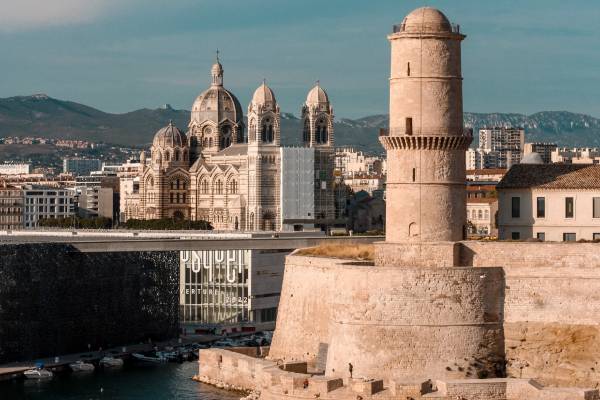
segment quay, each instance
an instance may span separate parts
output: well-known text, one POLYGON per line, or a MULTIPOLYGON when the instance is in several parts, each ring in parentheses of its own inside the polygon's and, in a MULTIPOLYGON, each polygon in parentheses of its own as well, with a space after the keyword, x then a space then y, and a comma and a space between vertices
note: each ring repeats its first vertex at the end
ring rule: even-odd
POLYGON ((125 346, 118 346, 106 349, 89 351, 38 359, 32 361, 20 362, 14 362, 0 365, 0 381, 4 381, 14 379, 18 379, 22 377, 24 372, 30 369, 35 368, 37 363, 42 363, 45 368, 53 372, 60 372, 67 371, 70 364, 80 360, 98 365, 99 361, 105 356, 109 355, 116 358, 120 358, 126 361, 132 358, 132 353, 140 353, 151 351, 156 347, 163 349, 169 346, 175 348, 196 343, 209 343, 219 339, 221 336, 207 335, 194 335, 158 342, 133 344, 125 346))

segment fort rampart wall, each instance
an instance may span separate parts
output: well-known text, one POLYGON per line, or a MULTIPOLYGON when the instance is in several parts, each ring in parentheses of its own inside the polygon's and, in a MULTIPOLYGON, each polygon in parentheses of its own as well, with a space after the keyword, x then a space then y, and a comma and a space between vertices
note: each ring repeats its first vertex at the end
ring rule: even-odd
MULTIPOLYGON (((485 336, 480 343, 492 345, 503 339, 507 376, 519 378, 532 378, 551 385, 593 387, 600 379, 600 268, 600 243, 580 243, 476 242, 467 240, 454 247, 459 253, 452 257, 462 265, 477 269, 441 268, 436 272, 431 268, 383 267, 344 264, 341 260, 288 256, 277 329, 271 351, 271 358, 287 360, 306 360, 315 370, 327 370, 328 374, 343 374, 347 372, 347 364, 355 359, 355 372, 363 376, 382 376, 383 368, 418 370, 418 366, 437 371, 442 367, 446 378, 468 377, 494 373, 490 363, 467 362, 463 365, 445 365, 455 351, 469 353, 468 345, 485 336), (463 323, 478 312, 492 319, 496 312, 503 317, 504 338, 494 333, 494 340, 487 340, 492 330, 474 325, 448 329, 448 337, 435 329, 434 324, 463 323), (402 295, 402 286, 410 283, 427 291, 415 290, 434 299, 427 305, 402 295), (418 348, 418 337, 436 336, 434 343, 443 343, 444 349, 418 348), (439 365, 428 365, 420 355, 421 351, 441 360, 439 365), (455 280, 465 287, 465 292, 453 291, 452 284, 455 280), (388 360, 385 354, 403 354, 402 360, 392 357, 388 360), (477 280, 488 282, 488 286, 474 287, 477 280), (458 271, 472 270, 473 274, 457 276, 458 271), (493 305, 492 296, 502 300, 501 306, 493 305), (453 340, 458 334, 455 329, 460 329, 463 341, 453 340), (473 300, 479 290, 482 295, 482 300, 473 300), (404 346, 415 349, 414 353, 405 351, 404 346), (464 308, 458 311, 458 300, 464 308), (477 303, 483 308, 470 308, 477 303), (499 273, 493 267, 503 267, 499 273), (371 359, 364 354, 373 354, 371 359)), ((445 258, 448 249, 440 245, 445 258)), ((487 323, 494 321, 470 321, 487 323)))

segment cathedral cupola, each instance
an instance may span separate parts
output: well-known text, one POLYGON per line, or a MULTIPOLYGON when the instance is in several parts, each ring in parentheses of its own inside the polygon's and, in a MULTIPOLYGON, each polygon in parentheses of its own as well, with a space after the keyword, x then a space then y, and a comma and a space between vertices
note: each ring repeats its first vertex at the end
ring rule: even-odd
POLYGON ((305 104, 303 105, 301 114, 303 121, 303 141, 304 145, 310 147, 317 146, 333 146, 333 108, 330 103, 329 98, 326 92, 317 81, 316 85, 308 93, 305 104))
POLYGON ((223 86, 223 69, 217 54, 217 59, 211 70, 211 86, 200 94, 193 103, 191 111, 191 119, 189 125, 189 139, 191 155, 192 163, 202 155, 206 156, 220 151, 228 147, 232 144, 244 142, 244 125, 242 109, 238 99, 223 86))
POLYGON ((184 133, 180 130, 170 121, 168 125, 160 129, 155 135, 151 149, 151 153, 153 165, 166 167, 173 166, 184 166, 189 164, 187 139, 184 133))
POLYGON ((279 145, 280 141, 280 110, 277 104, 274 93, 264 80, 263 82, 255 91, 251 102, 248 107, 248 142, 251 144, 279 145))

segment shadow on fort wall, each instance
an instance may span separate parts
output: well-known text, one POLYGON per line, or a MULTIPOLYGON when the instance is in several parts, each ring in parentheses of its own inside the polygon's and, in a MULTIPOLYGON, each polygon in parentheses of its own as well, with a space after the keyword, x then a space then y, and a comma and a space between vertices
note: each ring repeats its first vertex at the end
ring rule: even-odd
POLYGON ((82 253, 67 244, 21 244, 0 246, 0 363, 25 360, 76 352, 87 351, 89 343, 93 350, 143 341, 167 339, 176 336, 178 331, 178 252, 82 253))

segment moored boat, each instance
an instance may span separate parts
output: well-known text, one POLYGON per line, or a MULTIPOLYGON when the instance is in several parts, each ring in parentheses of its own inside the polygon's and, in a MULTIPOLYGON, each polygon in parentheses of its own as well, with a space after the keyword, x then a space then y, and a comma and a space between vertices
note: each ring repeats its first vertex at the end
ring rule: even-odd
POLYGON ((116 358, 109 356, 104 356, 100 361, 100 365, 101 365, 106 368, 114 368, 123 366, 124 362, 121 358, 116 358))
POLYGON ((168 361, 168 360, 165 356, 161 354, 157 354, 157 356, 155 357, 147 356, 143 354, 137 353, 133 353, 131 356, 137 360, 145 362, 154 363, 164 363, 168 361))
POLYGON ((53 373, 50 371, 41 367, 36 367, 36 368, 28 370, 24 372, 24 376, 28 379, 49 379, 53 377, 53 373))
POLYGON ((73 363, 69 364, 69 366, 73 372, 93 372, 95 369, 94 364, 84 362, 80 360, 73 363))

